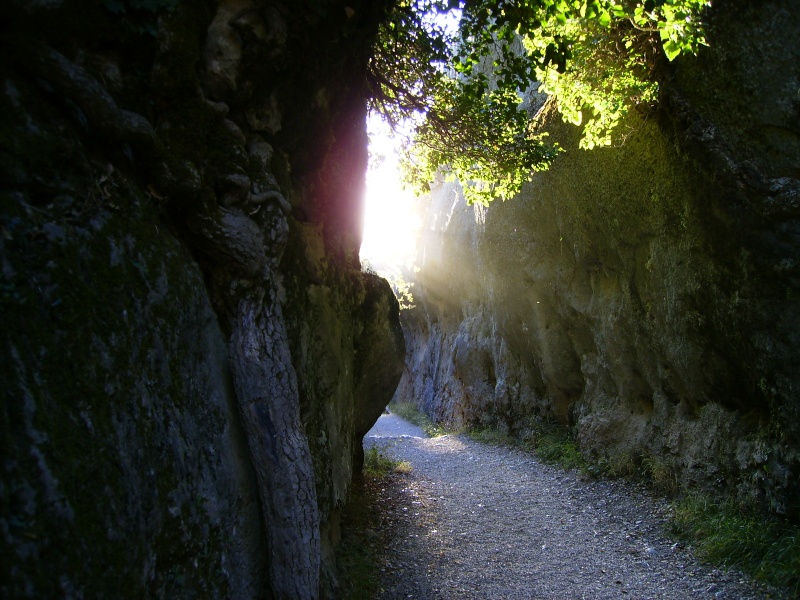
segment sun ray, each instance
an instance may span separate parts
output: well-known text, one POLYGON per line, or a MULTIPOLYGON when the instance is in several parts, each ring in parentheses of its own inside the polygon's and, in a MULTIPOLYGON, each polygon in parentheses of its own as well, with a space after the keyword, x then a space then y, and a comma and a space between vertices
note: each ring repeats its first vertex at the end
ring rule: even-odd
POLYGON ((378 116, 370 116, 368 127, 370 138, 370 154, 374 158, 367 173, 366 188, 366 200, 361 258, 377 271, 396 269, 412 263, 415 255, 415 244, 419 223, 416 211, 416 200, 411 192, 403 189, 399 172, 398 139, 391 136, 391 129, 378 116))

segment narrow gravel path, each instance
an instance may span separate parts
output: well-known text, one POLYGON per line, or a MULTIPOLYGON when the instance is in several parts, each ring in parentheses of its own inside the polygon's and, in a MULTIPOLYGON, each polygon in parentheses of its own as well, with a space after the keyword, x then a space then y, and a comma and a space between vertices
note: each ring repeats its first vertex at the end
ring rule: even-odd
POLYGON ((663 599, 712 598, 728 599, 781 598, 781 594, 755 583, 738 573, 721 571, 693 559, 689 552, 664 533, 670 507, 641 488, 626 482, 589 480, 576 473, 541 464, 536 458, 513 449, 488 446, 462 436, 426 437, 422 430, 393 415, 383 415, 365 438, 365 447, 376 445, 392 458, 411 462, 414 470, 402 480, 382 522, 380 532, 390 547, 382 571, 382 598, 601 599, 610 598, 663 599))

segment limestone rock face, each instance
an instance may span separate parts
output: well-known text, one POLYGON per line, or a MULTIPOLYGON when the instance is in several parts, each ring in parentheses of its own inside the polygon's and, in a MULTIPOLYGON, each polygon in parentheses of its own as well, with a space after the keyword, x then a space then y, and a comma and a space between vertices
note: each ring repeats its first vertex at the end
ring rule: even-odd
POLYGON ((0 486, 0 594, 4 597, 146 597, 317 598, 333 591, 332 550, 338 535, 338 510, 347 499, 362 436, 391 397, 401 374, 404 350, 395 301, 388 284, 361 272, 358 256, 366 150, 366 60, 385 3, 309 2, 234 0, 217 3, 171 2, 24 3, 14 0, 0 7, 4 51, 0 71, 0 270, 3 473, 0 486))
MULTIPOLYGON (((356 359, 355 388, 355 438, 361 440, 372 427, 383 412, 386 405, 384 399, 393 395, 402 374, 403 363, 396 358, 405 354, 405 342, 399 319, 399 304, 387 281, 375 275, 367 275, 365 282, 365 297, 361 305, 360 321, 362 328, 355 344, 356 359), (391 332, 390 336, 385 335, 387 330, 391 332)), ((363 450, 362 444, 357 444, 355 451, 356 457, 360 457, 363 450)))
POLYGON ((685 485, 701 484, 733 493, 785 514, 798 515, 800 460, 800 372, 796 358, 800 337, 797 200, 800 141, 797 91, 799 55, 800 12, 792 2, 771 2, 757 9, 734 1, 711 11, 710 46, 695 60, 680 60, 665 94, 661 119, 631 116, 624 145, 585 152, 577 149, 577 132, 551 115, 545 125, 566 150, 548 172, 539 174, 517 199, 485 208, 465 206, 456 184, 444 183, 430 196, 415 288, 416 307, 402 315, 408 342, 407 367, 396 398, 417 401, 430 416, 459 425, 493 425, 519 434, 538 418, 556 421, 574 432, 583 451, 607 462, 656 465, 685 485))
POLYGON ((4 194, 0 212, 7 234, 2 243, 4 281, 2 366, 3 396, 3 581, 1 585, 3 597, 75 597, 86 595, 170 596, 177 593, 218 596, 259 597, 266 586, 267 559, 261 524, 258 491, 238 415, 227 360, 227 348, 204 287, 202 274, 176 239, 156 233, 163 226, 128 179, 115 172, 103 181, 116 208, 93 206, 91 198, 62 197, 60 205, 31 205, 23 195, 4 194))

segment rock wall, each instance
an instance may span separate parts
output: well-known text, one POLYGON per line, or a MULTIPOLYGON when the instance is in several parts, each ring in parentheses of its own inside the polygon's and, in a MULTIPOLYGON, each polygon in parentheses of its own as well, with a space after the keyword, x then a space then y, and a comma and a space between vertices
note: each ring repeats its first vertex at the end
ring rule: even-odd
MULTIPOLYGON (((196 595, 259 597, 265 586, 266 559, 256 482, 238 417, 227 364, 227 348, 204 289, 201 272, 177 240, 155 233, 162 225, 129 181, 116 173, 109 181, 108 196, 96 201, 118 203, 116 209, 93 207, 91 198, 63 197, 51 206, 29 204, 22 194, 3 194, 3 319, 2 379, 3 383, 3 597, 117 596, 122 588, 132 595, 196 595)), ((45 122, 29 120, 45 130, 45 122)))
POLYGON ((0 225, 2 329, 2 476, 0 480, 0 594, 4 597, 162 597, 313 598, 333 593, 332 550, 338 535, 338 515, 361 457, 360 437, 379 416, 400 378, 404 349, 394 296, 387 282, 361 272, 358 257, 366 149, 364 72, 384 2, 225 0, 218 2, 7 1, 0 9, 0 107, 0 225))
POLYGON ((681 59, 670 74, 659 114, 630 116, 622 145, 585 152, 577 149, 577 131, 549 113, 544 125, 566 150, 547 173, 538 174, 517 199, 485 208, 465 206, 457 183, 442 183, 429 198, 414 287, 416 307, 402 315, 409 347, 404 376, 395 398, 415 401, 429 416, 456 425, 493 426, 520 434, 539 418, 570 427, 584 452, 610 465, 646 465, 688 487, 700 485, 732 493, 783 514, 798 516, 800 461, 800 374, 796 354, 800 337, 798 290, 800 166, 800 66, 800 12, 794 3, 777 1, 754 7, 745 2, 723 2, 710 13, 710 46, 696 59, 681 59))

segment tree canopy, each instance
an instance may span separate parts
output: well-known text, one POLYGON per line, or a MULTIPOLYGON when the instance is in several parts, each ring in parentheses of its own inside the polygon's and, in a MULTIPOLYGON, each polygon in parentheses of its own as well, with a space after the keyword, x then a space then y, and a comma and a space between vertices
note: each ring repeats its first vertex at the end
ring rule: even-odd
POLYGON ((547 168, 560 150, 534 127, 534 113, 524 99, 532 92, 544 92, 554 98, 564 120, 583 126, 582 148, 612 144, 622 117, 635 106, 653 104, 657 97, 657 68, 661 61, 696 52, 705 41, 701 17, 710 0, 398 0, 382 27, 370 70, 373 93, 372 107, 396 129, 405 130, 408 137, 403 149, 404 178, 418 192, 426 192, 438 171, 464 182, 467 201, 485 204, 495 198, 508 199, 517 193, 533 172, 547 168))

